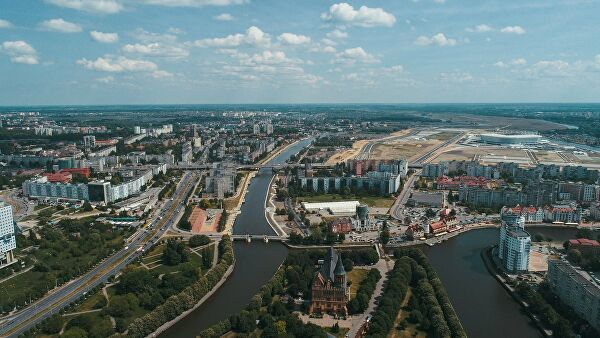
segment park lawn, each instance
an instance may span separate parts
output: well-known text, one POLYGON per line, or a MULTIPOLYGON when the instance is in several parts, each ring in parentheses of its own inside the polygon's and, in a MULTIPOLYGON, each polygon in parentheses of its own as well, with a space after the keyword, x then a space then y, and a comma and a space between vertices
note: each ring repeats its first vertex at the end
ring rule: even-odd
POLYGON ((409 287, 406 294, 405 298, 402 303, 402 307, 399 313, 394 322, 394 325, 387 338, 410 338, 408 337, 426 338, 428 333, 419 330, 415 324, 409 323, 404 320, 409 316, 409 311, 404 309, 407 307, 411 296, 413 296, 412 287, 409 287), (405 321, 406 325, 403 330, 399 330, 398 327, 403 320, 405 321))
POLYGON ((392 206, 395 200, 391 197, 377 196, 367 196, 345 195, 343 196, 339 194, 318 194, 320 195, 298 197, 298 201, 311 202, 324 202, 347 201, 357 200, 361 203, 368 205, 369 207, 384 208, 388 208, 392 206))
MULTIPOLYGON (((187 262, 176 265, 170 266, 162 264, 158 267, 151 270, 150 271, 154 273, 161 274, 168 274, 178 272, 183 264, 185 264, 189 262, 193 263, 195 267, 201 268, 202 264, 202 258, 196 254, 194 253, 190 253, 189 255, 189 259, 187 262)), ((155 257, 158 258, 160 257, 155 257)))
POLYGON ((350 287, 350 299, 354 298, 362 282, 366 277, 369 271, 370 270, 364 269, 360 269, 356 268, 346 274, 348 275, 348 280, 351 282, 350 287))
POLYGON ((71 311, 72 313, 85 311, 94 310, 101 308, 102 307, 96 307, 97 304, 102 303, 100 304, 105 304, 104 300, 105 298, 101 290, 98 291, 98 292, 90 296, 75 307, 73 311, 71 311))
MULTIPOLYGON (((9 304, 13 304, 16 299, 22 298, 28 300, 29 296, 28 295, 40 289, 44 289, 45 290, 54 288, 55 284, 55 280, 44 279, 50 274, 31 270, 16 276, 0 284, 0 299, 3 301, 0 304, 0 310, 7 311, 8 309, 2 309, 2 303, 9 304)), ((36 299, 35 295, 31 295, 31 299, 36 299)))

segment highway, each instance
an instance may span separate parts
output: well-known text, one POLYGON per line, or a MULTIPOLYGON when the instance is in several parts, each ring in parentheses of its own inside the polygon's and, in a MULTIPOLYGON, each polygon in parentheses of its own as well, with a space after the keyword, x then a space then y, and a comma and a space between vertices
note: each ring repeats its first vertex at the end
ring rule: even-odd
POLYGON ((146 249, 158 241, 170 227, 174 225, 178 218, 181 210, 185 204, 185 198, 193 187, 197 176, 187 171, 181 179, 171 200, 166 201, 158 213, 152 216, 152 220, 147 228, 138 230, 130 239, 129 243, 122 249, 102 261, 89 271, 80 277, 65 284, 31 305, 14 314, 0 318, 0 333, 1 337, 17 336, 48 317, 59 312, 62 308, 75 301, 98 285, 106 282, 108 278, 115 275, 133 260, 143 253, 137 249, 141 246, 146 249))
POLYGON ((372 150, 375 145, 383 142, 397 140, 407 138, 413 136, 417 134, 422 130, 419 129, 411 129, 408 133, 404 135, 394 136, 389 136, 371 141, 364 145, 361 149, 359 153, 356 157, 357 160, 367 160, 370 158, 370 154, 372 150))
POLYGON ((467 134, 465 133, 461 133, 454 137, 453 137, 446 141, 437 145, 425 153, 414 160, 413 161, 414 164, 418 164, 420 165, 428 163, 431 160, 437 155, 437 151, 457 142, 461 139, 467 134))
POLYGON ((404 184, 403 188, 397 198, 393 205, 390 209, 390 215, 395 219, 402 221, 401 212, 409 197, 415 182, 420 176, 421 172, 420 169, 415 171, 408 179, 404 184))

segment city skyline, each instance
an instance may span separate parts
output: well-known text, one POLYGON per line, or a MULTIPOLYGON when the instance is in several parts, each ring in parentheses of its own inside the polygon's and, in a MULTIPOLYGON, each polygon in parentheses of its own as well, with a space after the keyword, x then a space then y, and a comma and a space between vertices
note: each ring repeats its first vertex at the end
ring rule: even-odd
POLYGON ((524 4, 514 1, 461 2, 450 0, 393 1, 308 1, 301 4, 288 1, 204 0, 46 0, 38 1, 0 2, 0 76, 5 80, 0 83, 0 105, 53 104, 286 103, 522 102, 591 102, 596 100, 594 89, 600 81, 600 50, 582 41, 592 41, 599 32, 593 13, 598 13, 597 1, 536 1, 524 4))

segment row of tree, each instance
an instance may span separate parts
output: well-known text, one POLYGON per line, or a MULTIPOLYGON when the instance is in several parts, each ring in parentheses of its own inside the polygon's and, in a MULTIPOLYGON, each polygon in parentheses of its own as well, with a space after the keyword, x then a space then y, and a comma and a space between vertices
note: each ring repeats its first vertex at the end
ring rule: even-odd
POLYGON ((362 313, 367 309, 370 300, 375 290, 377 282, 381 279, 381 275, 378 269, 374 268, 370 269, 366 277, 362 280, 357 292, 356 296, 348 303, 348 309, 351 314, 355 314, 362 313))
POLYGON ((199 278, 197 282, 186 288, 178 294, 172 296, 163 304, 157 307, 151 312, 133 321, 128 327, 128 336, 133 337, 144 337, 151 334, 163 324, 175 318, 182 313, 190 309, 198 303, 207 293, 211 291, 222 278, 234 260, 232 245, 230 237, 225 234, 219 244, 219 259, 218 264, 214 267, 205 275, 199 278))
POLYGON ((413 287, 416 300, 414 307, 418 307, 411 317, 420 320, 420 328, 426 331, 434 337, 463 338, 466 334, 459 320, 439 279, 423 253, 417 249, 401 249, 394 252, 396 260, 394 268, 388 276, 388 281, 368 329, 367 337, 386 337, 393 328, 395 320, 400 310, 409 287, 413 287))

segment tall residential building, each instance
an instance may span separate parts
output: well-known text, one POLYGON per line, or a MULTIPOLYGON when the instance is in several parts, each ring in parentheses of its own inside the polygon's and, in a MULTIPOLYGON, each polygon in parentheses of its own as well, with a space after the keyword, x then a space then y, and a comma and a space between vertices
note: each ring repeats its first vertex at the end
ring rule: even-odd
POLYGON ((235 189, 236 169, 234 165, 230 163, 214 163, 213 168, 209 171, 209 175, 206 177, 205 191, 209 193, 214 193, 217 198, 223 198, 227 195, 235 193, 235 189))
POLYGON ((267 135, 269 135, 273 134, 273 125, 271 123, 267 123, 265 126, 265 131, 267 135))
POLYGON ((182 146, 182 162, 185 163, 189 164, 190 163, 193 161, 193 150, 191 142, 185 142, 182 146))
POLYGON ((529 260, 529 255, 531 244, 531 237, 524 229, 525 220, 523 216, 511 215, 505 215, 502 220, 502 224, 500 229, 500 233, 498 249, 498 256, 500 259, 504 268, 508 271, 513 273, 528 272, 529 260))
POLYGON ((589 323, 593 327, 597 330, 600 330, 600 287, 588 273, 569 264, 566 260, 551 258, 548 261, 548 272, 546 276, 547 281, 551 289, 564 303, 570 307, 589 323))
POLYGON ((139 126, 134 126, 134 134, 138 135, 141 134, 141 127, 139 126))
POLYGON ((253 134, 260 134, 260 125, 258 124, 254 124, 253 127, 253 134))
POLYGON ((94 148, 96 145, 96 139, 94 135, 87 135, 83 137, 84 146, 87 148, 94 148))
POLYGON ((13 251, 16 247, 16 241, 15 232, 12 209, 11 206, 0 201, 0 269, 1 269, 15 262, 13 251))

